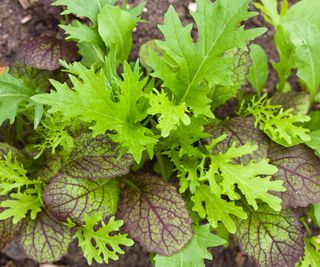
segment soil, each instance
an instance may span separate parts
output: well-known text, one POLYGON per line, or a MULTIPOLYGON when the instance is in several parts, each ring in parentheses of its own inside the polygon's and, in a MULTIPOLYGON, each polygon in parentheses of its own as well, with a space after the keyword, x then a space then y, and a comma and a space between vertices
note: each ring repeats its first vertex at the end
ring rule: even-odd
MULTIPOLYGON (((41 35, 52 36, 60 34, 58 26, 59 22, 59 9, 49 6, 50 0, 20 0, 20 2, 29 3, 34 2, 28 9, 23 9, 18 0, 0 0, 0 66, 7 66, 13 64, 17 58, 22 47, 30 41, 33 37, 41 35)), ((182 19, 183 23, 187 23, 191 21, 188 8, 189 3, 194 1, 178 0, 148 0, 143 17, 149 23, 144 23, 139 25, 134 33, 134 46, 131 60, 137 57, 140 45, 149 40, 163 38, 156 25, 163 23, 163 15, 171 3, 182 19)), ((206 267, 251 267, 255 266, 251 260, 240 252, 237 246, 232 241, 229 248, 217 248, 213 250, 215 260, 211 262, 206 262, 206 267)), ((255 42, 261 45, 268 54, 270 62, 270 72, 268 82, 266 86, 267 90, 273 90, 277 79, 276 73, 272 70, 271 63, 278 59, 278 55, 273 43, 273 32, 268 25, 265 24, 262 16, 257 16, 248 23, 247 27, 268 27, 269 31, 263 36, 258 38, 255 42)), ((137 243, 132 247, 126 249, 126 254, 121 256, 119 261, 109 263, 108 267, 150 267, 151 265, 148 253, 141 248, 137 243)), ((10 249, 5 250, 6 254, 0 252, 0 267, 4 266, 9 267, 33 267, 38 266, 32 260, 24 259, 23 253, 18 251, 18 248, 13 244, 10 249)), ((56 264, 58 266, 81 267, 88 266, 85 262, 80 252, 77 248, 76 244, 72 244, 69 250, 69 254, 56 264)), ((127 3, 132 4, 140 2, 136 0, 128 0, 127 3)), ((288 0, 292 4, 298 0, 288 0)), ((95 264, 92 266, 107 266, 95 264)))

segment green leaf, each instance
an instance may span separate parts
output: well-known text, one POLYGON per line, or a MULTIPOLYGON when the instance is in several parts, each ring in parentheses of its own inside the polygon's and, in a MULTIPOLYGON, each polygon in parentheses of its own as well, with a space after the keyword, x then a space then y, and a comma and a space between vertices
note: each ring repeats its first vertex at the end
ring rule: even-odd
POLYGON ((312 205, 313 210, 314 224, 319 227, 320 227, 320 203, 317 203, 312 205))
POLYGON ((130 184, 125 187, 121 192, 120 216, 125 222, 127 231, 132 238, 136 240, 150 252, 155 252, 161 255, 170 256, 176 253, 186 245, 191 240, 193 235, 190 216, 185 203, 180 194, 177 193, 176 188, 166 181, 158 177, 146 175, 136 175, 130 180, 130 184))
POLYGON ((96 179, 92 180, 84 179, 76 179, 64 174, 60 174, 53 178, 48 186, 46 187, 44 195, 44 201, 47 209, 54 218, 64 222, 69 218, 74 222, 79 225, 83 224, 83 220, 85 216, 92 216, 96 214, 103 214, 103 217, 115 214, 118 208, 119 196, 119 185, 116 179, 96 179))
POLYGON ((0 207, 5 208, 0 214, 0 220, 5 220, 11 217, 13 218, 12 223, 16 224, 24 218, 25 218, 30 211, 30 217, 32 220, 36 219, 38 213, 41 212, 43 204, 37 191, 29 189, 23 193, 19 192, 10 194, 10 198, 1 202, 0 207))
POLYGON ((210 252, 208 252, 208 247, 216 247, 222 245, 227 242, 216 235, 211 233, 209 224, 205 224, 207 225, 194 226, 194 236, 190 243, 185 246, 182 250, 175 254, 169 257, 158 255, 154 256, 155 266, 156 267, 205 267, 204 259, 212 260, 212 256, 210 252))
POLYGON ((103 42, 97 30, 97 29, 92 28, 76 20, 75 20, 71 23, 73 24, 65 25, 60 25, 60 26, 66 33, 68 35, 66 39, 69 40, 69 39, 77 41, 79 43, 85 42, 99 47, 103 47, 103 42))
POLYGON ((309 134, 311 139, 310 140, 310 141, 305 142, 305 144, 314 150, 318 153, 320 153, 320 130, 316 130, 316 131, 309 132, 311 133, 309 134))
POLYGON ((254 3, 255 7, 261 11, 263 16, 266 21, 275 27, 277 27, 280 22, 280 15, 278 11, 278 1, 276 0, 261 0, 262 3, 261 4, 256 2, 254 3))
POLYGON ((251 50, 250 54, 252 61, 252 65, 249 72, 248 77, 248 79, 250 83, 255 89, 257 91, 258 95, 262 95, 262 90, 264 87, 266 83, 268 76, 268 59, 267 55, 261 46, 254 44, 250 46, 250 50, 251 50))
POLYGON ((199 33, 198 43, 193 42, 191 35, 192 25, 182 26, 177 14, 171 6, 165 16, 164 23, 160 28, 164 36, 165 41, 157 41, 157 45, 164 52, 160 55, 153 51, 148 63, 154 70, 154 76, 160 78, 164 82, 163 86, 171 91, 177 105, 184 104, 197 116, 204 115, 208 117, 213 117, 210 107, 210 100, 207 95, 215 84, 232 85, 232 71, 233 65, 235 59, 225 56, 226 52, 236 48, 244 48, 247 42, 262 34, 266 30, 260 29, 245 30, 238 24, 256 14, 247 11, 249 0, 236 0, 232 1, 224 0, 219 0, 213 3, 209 0, 197 0, 197 11, 192 14, 196 22, 199 33))
POLYGON ((168 137, 171 131, 177 129, 181 122, 186 125, 190 125, 191 121, 189 117, 186 113, 187 112, 187 108, 184 103, 179 105, 175 105, 168 97, 164 91, 159 92, 155 91, 156 94, 151 94, 148 96, 150 103, 150 107, 147 112, 152 115, 161 114, 158 119, 158 123, 157 128, 161 129, 161 135, 164 137, 168 137))
POLYGON ((271 209, 265 205, 260 206, 258 211, 251 211, 248 213, 249 217, 247 220, 239 221, 236 235, 241 251, 248 254, 254 258, 261 267, 276 267, 291 266, 293 267, 303 254, 303 232, 297 216, 290 210, 284 209, 282 211, 278 212, 271 209))
POLYGON ((34 106, 34 108, 37 108, 36 104, 30 99, 35 93, 35 92, 32 88, 28 87, 22 79, 15 78, 15 77, 7 73, 0 76, 0 126, 5 120, 9 120, 12 125, 17 115, 17 113, 21 112, 22 108, 20 107, 25 107, 28 105, 34 106))
POLYGON ((132 31, 135 27, 138 20, 128 12, 123 10, 118 7, 107 5, 102 8, 102 9, 98 16, 98 30, 101 37, 105 44, 110 50, 114 52, 117 60, 121 63, 125 60, 127 60, 131 50, 132 46, 132 31))
POLYGON ((108 264, 110 259, 114 260, 118 260, 119 258, 117 254, 124 254, 124 251, 120 247, 120 245, 131 246, 135 243, 131 239, 127 238, 127 234, 115 234, 112 232, 117 232, 123 224, 122 220, 115 221, 115 217, 111 217, 108 223, 106 225, 102 220, 101 225, 97 230, 96 226, 101 220, 101 216, 94 216, 90 217, 86 216, 84 219, 85 223, 80 227, 78 229, 75 236, 78 240, 79 247, 81 248, 86 259, 89 265, 91 265, 94 259, 97 263, 104 263, 108 264))
POLYGON ((70 154, 68 161, 64 163, 63 171, 67 173, 69 177, 78 178, 93 179, 104 178, 104 179, 122 176, 128 174, 133 163, 133 160, 131 156, 127 154, 122 155, 119 150, 119 146, 115 143, 111 141, 109 136, 105 135, 99 135, 93 138, 90 133, 83 133, 74 139, 76 145, 70 154))
POLYGON ((24 249, 27 256, 31 258, 40 263, 45 263, 49 262, 58 261, 63 255, 67 254, 67 250, 70 242, 71 242, 71 235, 70 231, 67 227, 50 217, 46 212, 42 212, 35 220, 30 219, 25 222, 21 230, 21 244, 24 249))
POLYGON ((284 185, 287 189, 287 191, 281 193, 275 192, 275 194, 282 198, 284 207, 306 207, 310 204, 320 202, 320 160, 311 149, 304 145, 300 145, 288 148, 282 147, 276 144, 272 144, 270 148, 269 156, 271 164, 275 165, 280 170, 273 177, 273 179, 280 179, 284 181, 284 185))
POLYGON ((191 198, 191 199, 194 204, 192 210, 197 212, 201 218, 207 218, 210 224, 214 228, 218 228, 218 222, 221 221, 225 226, 230 233, 236 233, 236 225, 232 217, 235 216, 241 219, 246 219, 247 215, 244 211, 241 206, 236 206, 233 201, 229 201, 222 199, 220 194, 212 193, 208 185, 202 184, 191 198))
POLYGON ((128 63, 124 64, 123 80, 117 78, 115 81, 118 87, 111 89, 109 86, 112 81, 108 80, 102 71, 95 72, 94 68, 88 69, 79 63, 75 63, 68 68, 79 73, 78 78, 71 74, 69 76, 73 84, 72 91, 67 84, 62 84, 55 81, 51 81, 56 90, 51 92, 51 94, 43 94, 32 97, 34 100, 51 106, 50 113, 61 112, 67 118, 73 118, 78 117, 83 121, 96 123, 91 127, 94 135, 103 134, 108 130, 116 132, 111 135, 112 140, 121 144, 122 147, 132 154, 135 160, 139 163, 144 150, 152 151, 157 140, 153 135, 152 131, 139 123, 147 117, 147 105, 145 105, 144 91, 147 81, 146 79, 141 79, 141 74, 137 65, 132 71, 128 63))
POLYGON ((115 0, 75 0, 77 1, 71 0, 56 0, 53 4, 53 5, 58 6, 64 6, 68 7, 60 14, 62 15, 66 15, 74 13, 75 14, 79 16, 84 16, 90 19, 91 21, 96 22, 97 18, 98 15, 104 5, 113 5, 115 4, 115 0))
POLYGON ((266 94, 264 96, 256 100, 255 97, 244 107, 244 105, 240 108, 240 112, 245 115, 253 115, 255 118, 255 128, 257 126, 275 142, 283 146, 290 147, 310 140, 309 131, 308 129, 304 128, 302 124, 309 121, 310 117, 307 116, 300 112, 296 113, 293 108, 285 109, 280 105, 271 105, 271 99, 267 99, 266 94))
POLYGON ((318 237, 306 238, 305 239, 305 249, 304 256, 300 262, 300 263, 295 266, 297 267, 309 267, 316 266, 319 264, 320 260, 320 244, 319 235, 318 237))
MULTIPOLYGON (((272 175, 278 172, 277 167, 268 163, 270 160, 264 159, 257 161, 252 160, 246 164, 241 163, 235 164, 234 160, 243 156, 252 154, 258 147, 256 145, 246 144, 237 147, 234 142, 225 153, 213 154, 208 154, 206 158, 210 159, 208 170, 200 178, 201 181, 205 180, 209 182, 210 188, 212 193, 222 193, 227 195, 232 200, 236 200, 240 197, 235 188, 235 184, 239 188, 249 204, 256 210, 258 209, 257 200, 258 199, 266 203, 272 208, 279 211, 281 208, 281 199, 271 194, 269 191, 273 191, 282 192, 286 190, 282 185, 282 180, 270 181, 272 175)), ((217 138, 212 140, 210 144, 206 146, 207 151, 214 153, 214 149, 215 145, 226 138, 226 134, 217 138)))

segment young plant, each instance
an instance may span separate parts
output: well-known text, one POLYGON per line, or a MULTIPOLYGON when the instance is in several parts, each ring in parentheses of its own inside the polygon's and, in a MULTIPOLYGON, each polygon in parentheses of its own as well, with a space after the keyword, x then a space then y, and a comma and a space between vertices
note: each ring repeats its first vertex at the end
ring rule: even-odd
MULTIPOLYGON (((173 7, 169 8, 160 29, 165 38, 147 43, 141 47, 140 58, 135 62, 127 62, 132 46, 132 31, 141 20, 142 4, 129 9, 124 2, 120 7, 112 0, 58 0, 53 4, 64 7, 63 13, 87 18, 86 24, 77 18, 69 24, 60 26, 66 31, 68 43, 58 40, 39 39, 26 50, 25 63, 32 66, 9 68, 0 78, 0 123, 13 123, 14 131, 1 131, 0 160, 0 249, 15 239, 22 246, 29 257, 40 263, 58 261, 65 254, 71 241, 75 239, 89 264, 94 262, 107 264, 124 253, 124 246, 132 246, 136 241, 153 256, 153 264, 157 267, 200 267, 213 258, 208 248, 227 244, 228 235, 261 266, 312 266, 319 261, 319 243, 307 221, 319 227, 320 178, 319 139, 319 113, 309 111, 319 84, 314 77, 320 77, 320 70, 313 68, 312 77, 304 75, 307 67, 302 65, 302 56, 311 55, 320 43, 308 34, 313 47, 306 47, 299 34, 290 32, 292 26, 283 21, 307 2, 320 11, 315 1, 305 0, 288 10, 286 0, 279 15, 276 1, 264 0, 256 6, 261 9, 266 19, 277 29, 276 40, 283 38, 282 33, 289 34, 295 52, 290 65, 283 55, 291 52, 285 47, 278 47, 281 59, 276 68, 279 75, 279 92, 271 97, 263 94, 268 74, 267 56, 261 47, 249 43, 265 32, 264 28, 245 29, 244 23, 258 13, 249 11, 249 0, 196 0, 197 10, 191 13, 195 24, 183 25, 173 7), (308 92, 282 91, 288 77, 289 66, 298 68, 298 74, 308 92), (223 119, 218 117, 218 110, 231 98, 238 98, 239 106, 233 107, 238 111, 233 116, 223 119), (255 95, 245 94, 246 79, 256 90, 255 95), (66 52, 75 48, 75 43, 78 48, 78 56, 68 57, 66 52), (309 207, 309 219, 297 211, 309 207), (197 29, 197 38, 193 38, 191 32, 193 27, 197 29)), ((308 26, 307 32, 318 25, 308 26)))

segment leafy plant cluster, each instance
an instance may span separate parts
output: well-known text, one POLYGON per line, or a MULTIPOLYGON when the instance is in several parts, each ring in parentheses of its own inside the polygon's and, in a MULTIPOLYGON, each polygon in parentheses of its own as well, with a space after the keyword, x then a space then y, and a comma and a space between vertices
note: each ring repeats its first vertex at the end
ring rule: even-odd
POLYGON ((320 259, 320 241, 312 229, 320 226, 320 146, 319 112, 311 107, 319 101, 320 65, 320 25, 317 16, 320 6, 318 0, 303 0, 289 8, 287 1, 263 0, 253 3, 275 30, 275 41, 279 54, 279 61, 272 64, 278 75, 277 91, 271 96, 266 94, 264 89, 268 76, 268 58, 262 47, 249 43, 266 32, 266 28, 245 28, 244 23, 258 14, 249 10, 249 0, 197 0, 197 11, 191 13, 195 24, 183 25, 173 7, 169 8, 160 29, 164 39, 149 41, 141 47, 137 62, 128 62, 132 46, 132 33, 141 19, 144 3, 130 8, 124 2, 119 7, 114 0, 56 0, 53 4, 64 8, 62 14, 74 19, 61 27, 66 33, 66 41, 45 37, 36 38, 26 47, 24 61, 2 72, 0 79, 0 120, 1 126, 0 163, 0 249, 14 241, 21 245, 29 257, 41 263, 58 261, 65 254, 71 241, 76 240, 89 264, 117 260, 126 247, 137 242, 151 253, 155 267, 199 267, 212 258, 207 248, 226 245, 233 240, 261 266, 318 266, 320 259), (217 110, 234 97, 238 102, 236 116, 217 117, 217 110), (291 89, 288 79, 294 69, 302 88, 298 91, 291 89), (245 92, 248 80, 253 90, 245 92), (197 28, 197 38, 193 37, 192 28, 197 28))

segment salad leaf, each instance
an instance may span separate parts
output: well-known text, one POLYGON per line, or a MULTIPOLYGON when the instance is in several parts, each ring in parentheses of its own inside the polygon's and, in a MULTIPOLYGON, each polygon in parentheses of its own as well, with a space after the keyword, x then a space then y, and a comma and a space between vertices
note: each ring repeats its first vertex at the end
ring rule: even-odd
POLYGON ((181 196, 177 193, 176 188, 161 178, 147 175, 135 175, 130 181, 130 185, 126 185, 125 189, 121 191, 120 216, 124 221, 129 234, 133 239, 138 241, 142 245, 150 252, 155 252, 164 256, 170 256, 176 253, 186 245, 191 240, 193 235, 190 216, 185 203, 181 196))
POLYGON ((64 163, 63 171, 65 171, 70 177, 77 178, 93 179, 102 178, 112 178, 125 175, 130 171, 130 168, 133 163, 133 160, 131 156, 127 154, 121 155, 117 144, 111 141, 109 136, 105 135, 99 135, 93 138, 90 133, 83 133, 75 138, 75 143, 77 144, 70 154, 68 161, 64 163))
POLYGON ((45 206, 52 216, 61 221, 67 221, 68 218, 77 224, 82 225, 85 216, 91 216, 97 213, 106 216, 115 214, 118 208, 119 196, 119 186, 117 180, 113 179, 96 179, 92 180, 73 178, 64 174, 60 174, 53 178, 45 190, 44 197, 45 206))
POLYGON ((69 229, 65 226, 52 218, 44 211, 35 220, 31 219, 25 221, 21 230, 21 244, 25 251, 27 255, 33 259, 38 262, 49 262, 58 261, 61 257, 67 253, 68 246, 71 241, 71 234, 69 229))
POLYGON ((279 171, 273 177, 273 179, 280 179, 284 181, 284 185, 288 190, 285 192, 275 192, 275 195, 281 196, 284 207, 306 207, 310 204, 320 202, 320 194, 318 193, 320 189, 320 159, 316 156, 312 150, 304 145, 300 145, 289 148, 285 148, 275 144, 271 144, 269 156, 271 164, 276 165, 279 171))
POLYGON ((132 154, 135 160, 139 163, 142 157, 142 152, 146 149, 150 152, 157 141, 150 130, 139 123, 147 117, 147 107, 144 101, 144 88, 147 82, 145 78, 141 80, 141 74, 137 64, 133 71, 127 62, 124 66, 123 80, 117 79, 117 84, 120 91, 114 92, 108 85, 112 82, 107 80, 103 71, 96 72, 93 68, 88 69, 79 63, 75 63, 67 67, 71 70, 79 73, 79 78, 71 74, 69 76, 73 84, 72 90, 67 84, 61 84, 56 81, 52 81, 53 86, 57 89, 49 94, 42 94, 33 97, 33 100, 51 106, 50 113, 61 112, 67 118, 72 118, 77 117, 86 122, 96 122, 91 128, 95 136, 103 134, 108 130, 116 132, 111 135, 112 140, 121 144, 122 147, 132 154), (114 93, 116 96, 116 102, 114 99, 114 93))
POLYGON ((109 259, 115 260, 119 259, 117 254, 123 254, 124 252, 120 247, 120 245, 128 246, 132 246, 134 242, 131 239, 127 238, 127 234, 116 234, 112 233, 118 231, 123 224, 123 221, 120 220, 116 221, 114 217, 111 217, 108 223, 106 225, 102 220, 101 225, 98 229, 95 228, 101 220, 100 215, 96 215, 91 217, 85 216, 83 225, 79 227, 75 235, 87 261, 91 266, 93 259, 98 263, 104 263, 108 264, 109 259))
POLYGON ((193 42, 191 35, 192 25, 183 26, 172 6, 165 15, 164 25, 159 27, 163 34, 165 39, 164 41, 156 41, 158 47, 164 52, 160 54, 155 51, 151 54, 149 64, 154 70, 153 76, 160 78, 164 82, 163 87, 168 88, 174 97, 174 102, 176 105, 185 104, 196 116, 200 115, 204 115, 208 117, 213 117, 210 107, 210 100, 207 96, 214 84, 232 85, 232 76, 233 58, 224 56, 226 52, 235 48, 243 48, 247 42, 262 34, 266 30, 260 29, 245 30, 238 24, 256 14, 247 11, 249 0, 237 0, 233 1, 223 0, 218 0, 213 3, 209 0, 197 0, 197 11, 192 14, 196 22, 199 33, 199 37, 197 43, 193 42))
POLYGON ((205 224, 207 225, 194 226, 194 236, 190 243, 177 253, 169 257, 165 256, 157 255, 154 258, 155 263, 155 267, 205 267, 204 259, 212 260, 212 256, 210 252, 208 252, 208 247, 214 247, 222 245, 226 243, 226 241, 216 235, 211 233, 209 224, 205 224))
POLYGON ((303 254, 303 236, 302 227, 298 220, 298 217, 290 210, 284 209, 281 211, 274 211, 265 205, 261 205, 258 211, 252 211, 248 213, 248 219, 243 221, 239 221, 237 229, 236 237, 240 246, 241 251, 247 253, 255 259, 261 267, 268 267, 272 266, 276 267, 287 266, 294 266, 303 254))
POLYGON ((315 237, 309 238, 305 238, 305 243, 304 256, 299 264, 295 265, 298 267, 304 267, 317 266, 317 265, 320 261, 320 247, 319 236, 315 237))

